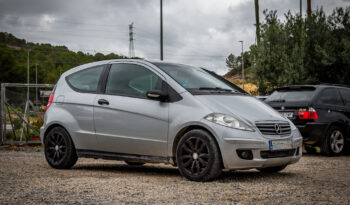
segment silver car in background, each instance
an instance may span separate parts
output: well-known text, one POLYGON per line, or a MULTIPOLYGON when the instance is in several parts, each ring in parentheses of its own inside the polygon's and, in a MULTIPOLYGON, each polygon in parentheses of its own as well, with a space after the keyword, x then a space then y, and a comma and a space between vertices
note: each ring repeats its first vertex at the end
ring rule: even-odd
POLYGON ((223 169, 234 170, 255 168, 264 172, 277 172, 298 161, 302 154, 302 137, 294 124, 264 103, 251 96, 237 86, 229 82, 212 72, 204 69, 180 64, 139 60, 110 60, 86 64, 73 68, 62 74, 50 98, 40 135, 45 147, 45 157, 51 167, 62 169, 71 168, 79 157, 84 157, 123 160, 130 165, 139 166, 147 162, 167 163, 176 166, 184 177, 196 181, 207 181, 215 179, 223 169))

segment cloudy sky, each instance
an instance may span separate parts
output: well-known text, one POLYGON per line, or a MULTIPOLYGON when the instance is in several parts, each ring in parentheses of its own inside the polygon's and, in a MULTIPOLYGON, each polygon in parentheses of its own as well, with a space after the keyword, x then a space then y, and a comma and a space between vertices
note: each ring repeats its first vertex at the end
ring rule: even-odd
MULTIPOLYGON (((134 44, 136 56, 151 59, 159 59, 159 0, 0 0, 0 32, 11 32, 16 36, 33 42, 44 43, 50 43, 56 45, 64 45, 75 51, 79 50, 93 54, 97 52, 108 53, 113 52, 118 54, 127 55, 129 46, 128 24, 134 22, 136 40, 134 44)), ((243 40, 245 50, 255 42, 255 31, 254 0, 163 0, 164 44, 164 57, 165 61, 179 62, 206 67, 218 73, 223 74, 229 69, 225 67, 225 59, 230 52, 238 56, 241 51, 239 40, 243 40)), ((294 13, 299 12, 299 0, 260 0, 260 19, 263 20, 262 11, 265 9, 276 10, 283 20, 283 13, 290 10, 294 13)), ((326 13, 330 13, 336 7, 350 6, 350 0, 312 0, 312 9, 323 7, 326 13)), ((305 15, 306 0, 303 0, 303 11, 305 15)))

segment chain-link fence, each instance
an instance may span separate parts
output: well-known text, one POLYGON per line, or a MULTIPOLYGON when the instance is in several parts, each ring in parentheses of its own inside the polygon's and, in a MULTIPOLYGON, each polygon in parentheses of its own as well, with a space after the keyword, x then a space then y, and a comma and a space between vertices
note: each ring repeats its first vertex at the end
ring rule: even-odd
POLYGON ((44 114, 48 100, 54 85, 50 84, 28 84, 6 83, 2 83, 1 86, 1 144, 9 144, 40 143, 40 136, 39 132, 44 120, 44 114))

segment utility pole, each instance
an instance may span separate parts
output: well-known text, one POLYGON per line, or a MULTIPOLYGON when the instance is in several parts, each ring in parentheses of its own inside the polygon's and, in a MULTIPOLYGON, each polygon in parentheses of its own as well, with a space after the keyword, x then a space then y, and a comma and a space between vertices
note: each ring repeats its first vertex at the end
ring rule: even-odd
MULTIPOLYGON (((28 114, 29 110, 29 103, 30 97, 29 92, 30 94, 29 90, 30 91, 29 87, 30 81, 30 75, 29 77, 30 71, 29 67, 30 61, 30 51, 28 48, 27 63, 27 100, 25 109, 25 113, 27 121, 27 134, 26 141, 28 141, 29 133, 29 126, 28 124, 30 123, 30 119, 28 114)), ((20 141, 22 140, 22 132, 21 134, 20 141)))
POLYGON ((160 0, 160 60, 163 61, 163 8, 162 10, 163 5, 162 0, 160 0))
POLYGON ((243 41, 239 41, 242 45, 242 50, 241 57, 242 63, 241 61, 242 69, 242 87, 244 91, 244 77, 245 79, 244 72, 244 64, 243 49, 243 41))
POLYGON ((257 44, 261 43, 260 42, 260 29, 259 14, 259 0, 255 0, 255 9, 256 25, 256 36, 257 44))
POLYGON ((38 86, 37 73, 37 63, 36 66, 36 103, 38 103, 38 91, 37 88, 38 90, 38 86))
POLYGON ((311 15, 311 0, 307 0, 307 14, 309 18, 311 15))
POLYGON ((300 0, 300 15, 302 18, 302 0, 300 0))
POLYGON ((29 103, 29 82, 30 84, 29 79, 30 70, 29 72, 29 66, 30 60, 29 62, 30 55, 30 51, 28 48, 27 53, 27 100, 29 103))
POLYGON ((133 22, 129 25, 129 57, 131 58, 135 57, 134 45, 134 41, 133 22))

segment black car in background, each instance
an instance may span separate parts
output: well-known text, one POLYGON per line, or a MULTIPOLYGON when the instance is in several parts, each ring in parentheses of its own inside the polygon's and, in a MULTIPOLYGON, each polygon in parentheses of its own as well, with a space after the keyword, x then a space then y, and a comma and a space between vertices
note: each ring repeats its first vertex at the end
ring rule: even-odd
POLYGON ((288 118, 294 123, 301 133, 304 139, 305 148, 309 149, 313 146, 319 146, 321 149, 321 153, 327 155, 338 155, 345 151, 345 149, 349 149, 350 131, 350 87, 338 85, 321 84, 323 85, 303 85, 283 87, 277 89, 264 101, 281 113, 284 116, 288 118))

